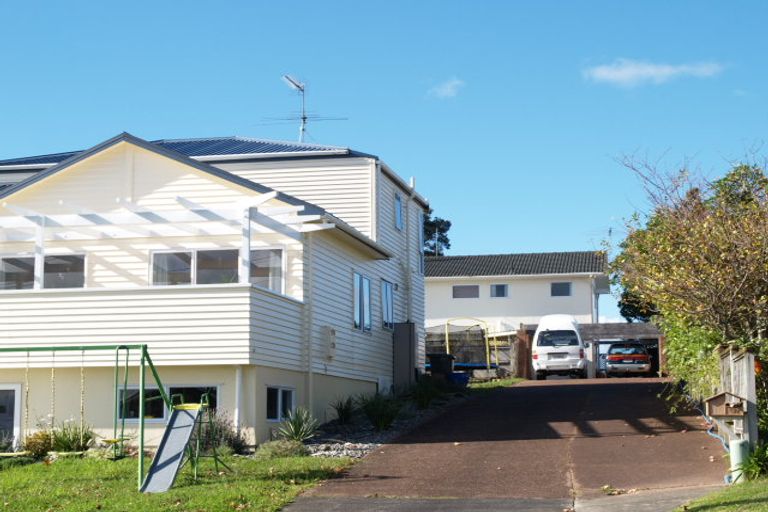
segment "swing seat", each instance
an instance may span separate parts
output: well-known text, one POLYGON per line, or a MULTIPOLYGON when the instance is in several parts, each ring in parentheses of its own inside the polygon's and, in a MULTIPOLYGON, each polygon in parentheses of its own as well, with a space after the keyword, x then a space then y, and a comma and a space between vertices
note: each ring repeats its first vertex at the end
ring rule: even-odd
POLYGON ((127 437, 121 437, 123 438, 105 439, 101 439, 102 442, 107 445, 112 446, 118 444, 122 442, 131 440, 133 438, 127 437))

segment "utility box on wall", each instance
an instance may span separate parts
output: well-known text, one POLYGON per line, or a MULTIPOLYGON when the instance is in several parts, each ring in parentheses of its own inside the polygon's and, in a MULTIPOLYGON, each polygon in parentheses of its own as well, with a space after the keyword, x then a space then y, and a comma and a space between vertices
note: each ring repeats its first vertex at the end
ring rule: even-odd
POLYGON ((327 360, 334 360, 336 353, 336 329, 330 326, 323 326, 323 335, 325 350, 325 356, 327 360))
POLYGON ((417 341, 415 324, 411 322, 397 323, 396 322, 393 335, 393 378, 395 390, 409 387, 415 383, 416 377, 416 347, 417 341))

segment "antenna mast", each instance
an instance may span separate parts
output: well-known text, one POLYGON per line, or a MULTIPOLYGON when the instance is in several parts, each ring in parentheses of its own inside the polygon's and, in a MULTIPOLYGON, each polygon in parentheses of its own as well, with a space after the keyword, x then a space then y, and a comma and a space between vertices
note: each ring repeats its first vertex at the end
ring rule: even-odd
POLYGON ((301 100, 301 112, 299 134, 299 142, 304 142, 304 138, 306 130, 307 119, 308 119, 305 106, 305 84, 286 74, 282 78, 288 85, 299 93, 301 100))

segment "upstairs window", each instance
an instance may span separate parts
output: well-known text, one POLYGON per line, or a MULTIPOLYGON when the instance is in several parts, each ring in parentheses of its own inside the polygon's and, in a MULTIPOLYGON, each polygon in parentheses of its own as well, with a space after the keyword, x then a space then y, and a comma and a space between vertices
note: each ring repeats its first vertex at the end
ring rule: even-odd
POLYGON ((371 312, 371 304, 370 279, 354 272, 353 298, 354 306, 353 311, 354 317, 353 324, 355 329, 366 331, 370 331, 372 327, 371 312))
POLYGON ((455 285, 452 289, 452 295, 454 299, 461 298, 479 298, 479 285, 455 285))
POLYGON ((274 291, 278 293, 283 293, 283 251, 280 249, 260 249, 251 251, 250 282, 254 285, 274 291))
POLYGON ((0 290, 9 290, 32 289, 34 286, 34 265, 35 261, 34 257, 5 257, 0 259, 0 290))
POLYGON ((490 287, 490 293, 491 297, 498 298, 503 298, 508 296, 508 285, 504 284, 492 284, 490 287))
POLYGON ((385 280, 382 280, 382 285, 381 292, 383 328, 390 330, 394 329, 394 288, 393 284, 385 280))
POLYGON ((403 201, 402 197, 398 192, 395 195, 394 209, 395 221, 395 227, 399 230, 403 230, 404 226, 404 222, 403 201))
POLYGON ((192 283, 192 252, 171 252, 167 253, 155 253, 153 256, 153 284, 160 286, 187 285, 192 283))
POLYGON ((571 282, 552 282, 551 285, 551 296, 554 297, 567 296, 571 296, 571 282))
POLYGON ((239 252, 236 250, 206 250, 197 252, 196 271, 196 280, 197 284, 207 284, 238 283, 238 264, 239 252))
POLYGON ((44 266, 43 287, 51 289, 64 288, 83 288, 85 283, 85 255, 62 255, 60 256, 45 256, 44 261, 44 266))

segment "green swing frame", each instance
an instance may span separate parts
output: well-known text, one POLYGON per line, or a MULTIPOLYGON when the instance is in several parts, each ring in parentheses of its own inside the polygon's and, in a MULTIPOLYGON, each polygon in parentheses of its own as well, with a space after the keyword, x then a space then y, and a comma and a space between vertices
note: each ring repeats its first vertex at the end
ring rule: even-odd
MULTIPOLYGON (((62 352, 115 351, 114 378, 113 439, 114 458, 124 457, 125 447, 126 402, 128 387, 128 375, 131 351, 140 351, 139 378, 139 427, 138 488, 140 489, 145 477, 145 412, 146 390, 146 368, 149 368, 166 408, 170 411, 173 405, 163 386, 156 368, 151 358, 146 344, 123 344, 119 345, 47 346, 0 348, 0 354, 7 353, 27 353, 48 352, 53 353, 62 352), (124 364, 122 389, 120 385, 120 353, 124 354, 124 364), (120 389, 124 392, 120 400, 120 389), (120 430, 118 435, 118 424, 120 430)), ((29 365, 29 357, 26 364, 29 365)), ((81 361, 81 372, 83 363, 81 361)))

